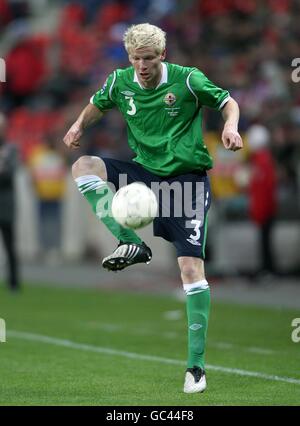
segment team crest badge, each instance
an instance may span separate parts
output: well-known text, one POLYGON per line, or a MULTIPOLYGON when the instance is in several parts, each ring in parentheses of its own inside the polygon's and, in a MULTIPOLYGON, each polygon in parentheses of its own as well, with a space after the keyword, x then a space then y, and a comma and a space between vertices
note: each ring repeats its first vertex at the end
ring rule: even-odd
POLYGON ((168 92, 164 98, 164 102, 169 106, 173 105, 176 101, 176 96, 172 93, 170 92, 169 94, 168 92))

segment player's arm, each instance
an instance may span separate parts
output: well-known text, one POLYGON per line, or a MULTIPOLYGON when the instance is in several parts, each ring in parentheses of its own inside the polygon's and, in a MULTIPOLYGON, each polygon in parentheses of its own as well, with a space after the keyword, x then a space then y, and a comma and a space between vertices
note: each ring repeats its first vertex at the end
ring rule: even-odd
POLYGON ((96 92, 90 100, 90 102, 84 109, 81 113, 78 118, 68 131, 63 140, 66 145, 71 148, 75 149, 79 148, 80 144, 79 141, 85 129, 101 119, 104 113, 109 110, 115 106, 114 86, 116 79, 116 72, 109 75, 101 89, 96 92))
POLYGON ((79 116, 75 122, 68 131, 63 140, 66 145, 70 148, 77 149, 81 146, 79 142, 85 128, 86 128, 93 124, 102 118, 103 112, 90 102, 84 109, 79 116))
POLYGON ((217 86, 211 81, 198 69, 194 68, 187 78, 189 88, 191 87, 193 91, 201 105, 207 106, 213 109, 221 111, 224 121, 225 121, 224 128, 222 135, 222 141, 226 149, 235 151, 243 147, 243 142, 238 132, 239 110, 238 104, 234 99, 230 97, 229 92, 217 86))
POLYGON ((224 127, 222 134, 222 141, 225 148, 229 150, 235 151, 243 148, 243 142, 238 130, 239 112, 239 108, 237 103, 234 99, 230 97, 226 103, 222 110, 222 115, 225 122, 224 127))

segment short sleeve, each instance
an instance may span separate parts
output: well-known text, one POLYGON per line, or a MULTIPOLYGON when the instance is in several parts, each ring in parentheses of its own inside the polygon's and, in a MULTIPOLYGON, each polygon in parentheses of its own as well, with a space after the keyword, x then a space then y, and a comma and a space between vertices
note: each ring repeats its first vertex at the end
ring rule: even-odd
POLYGON ((213 109, 220 110, 226 103, 229 100, 230 96, 229 92, 217 86, 205 76, 202 72, 195 68, 188 76, 187 83, 190 89, 198 100, 199 103, 205 106, 207 106, 213 109))
POLYGON ((99 90, 91 97, 90 102, 102 111, 108 110, 114 108, 115 104, 113 100, 113 91, 115 83, 116 77, 116 72, 112 72, 114 73, 110 74, 104 83, 101 89, 99 90))

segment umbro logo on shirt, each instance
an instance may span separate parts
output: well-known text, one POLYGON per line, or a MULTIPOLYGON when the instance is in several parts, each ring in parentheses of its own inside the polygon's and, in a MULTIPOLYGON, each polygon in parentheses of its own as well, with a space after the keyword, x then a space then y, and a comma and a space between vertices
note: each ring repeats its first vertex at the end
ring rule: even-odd
POLYGON ((124 91, 123 91, 120 93, 126 96, 130 96, 131 97, 135 95, 135 93, 131 91, 126 90, 124 91))

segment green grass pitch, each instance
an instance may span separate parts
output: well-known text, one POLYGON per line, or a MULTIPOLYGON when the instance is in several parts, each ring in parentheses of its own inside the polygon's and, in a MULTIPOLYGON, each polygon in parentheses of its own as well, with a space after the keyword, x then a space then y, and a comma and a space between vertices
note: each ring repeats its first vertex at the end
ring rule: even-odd
POLYGON ((212 302, 206 357, 208 387, 205 393, 188 395, 182 393, 186 354, 186 334, 185 304, 170 296, 113 292, 87 289, 68 289, 25 285, 23 292, 16 295, 8 293, 2 284, 0 291, 0 317, 6 321, 7 338, 5 343, 0 343, 0 405, 58 405, 151 406, 246 405, 300 405, 300 344, 291 341, 292 319, 300 316, 298 311, 212 302))

